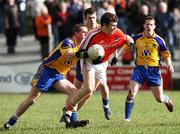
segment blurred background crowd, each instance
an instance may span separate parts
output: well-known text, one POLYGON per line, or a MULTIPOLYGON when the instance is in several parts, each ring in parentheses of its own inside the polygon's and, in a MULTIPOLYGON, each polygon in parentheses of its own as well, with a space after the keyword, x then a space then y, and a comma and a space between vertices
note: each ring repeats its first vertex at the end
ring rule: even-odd
MULTIPOLYGON (((35 39, 39 40, 41 46, 42 52, 48 53, 49 40, 52 38, 54 47, 61 41, 67 37, 72 36, 72 28, 75 24, 80 23, 85 23, 83 14, 84 10, 92 6, 96 9, 97 13, 97 24, 104 12, 109 12, 113 13, 117 15, 119 19, 118 24, 118 28, 122 29, 127 34, 131 35, 139 33, 143 31, 143 26, 144 20, 146 16, 151 15, 155 17, 156 21, 156 33, 165 39, 166 43, 169 48, 172 55, 172 60, 176 60, 174 54, 175 56, 175 49, 180 49, 180 0, 0 0, 0 34, 4 34, 6 38, 7 52, 9 54, 15 53, 15 48, 17 41, 17 36, 21 37, 25 36, 29 34, 34 34, 35 39), (39 30, 43 25, 43 29, 39 30)), ((124 64, 129 64, 133 59, 133 54, 129 53, 123 57, 124 64)))

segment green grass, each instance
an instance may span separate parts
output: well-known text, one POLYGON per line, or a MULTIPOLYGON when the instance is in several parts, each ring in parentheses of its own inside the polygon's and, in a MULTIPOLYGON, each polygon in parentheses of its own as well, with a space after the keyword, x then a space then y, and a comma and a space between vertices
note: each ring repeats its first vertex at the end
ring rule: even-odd
MULTIPOLYGON (((82 109, 79 113, 79 119, 90 119, 90 124, 83 128, 70 129, 66 129, 62 123, 60 125, 59 120, 60 116, 62 113, 62 108, 64 105, 67 96, 63 94, 43 94, 40 98, 21 118, 15 127, 10 130, 6 130, 0 129, 0 133, 7 134, 5 133, 12 134, 69 134, 126 134, 180 134, 180 103, 179 99, 180 95, 180 92, 176 91, 166 92, 173 99, 175 106, 173 113, 168 112, 166 108, 163 104, 157 103, 150 92, 139 92, 136 98, 135 103, 134 110, 132 116, 132 120, 130 123, 126 123, 123 121, 124 113, 124 104, 127 92, 111 92, 110 97, 111 99, 110 103, 113 113, 113 118, 109 121, 105 119, 101 105, 101 98, 98 92, 94 94, 94 95, 82 109)), ((0 123, 1 127, 5 121, 10 117, 15 110, 17 106, 28 94, 0 94, 0 123)))

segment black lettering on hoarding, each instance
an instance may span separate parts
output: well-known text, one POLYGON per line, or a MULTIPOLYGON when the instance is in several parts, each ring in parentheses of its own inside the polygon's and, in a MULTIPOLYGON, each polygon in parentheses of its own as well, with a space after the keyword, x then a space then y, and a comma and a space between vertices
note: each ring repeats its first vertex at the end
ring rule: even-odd
POLYGON ((0 76, 0 83, 11 83, 12 81, 12 76, 10 75, 6 75, 8 76, 0 76))
POLYGON ((33 73, 29 72, 19 72, 21 73, 17 73, 14 78, 15 82, 21 85, 29 85, 34 75, 33 73))

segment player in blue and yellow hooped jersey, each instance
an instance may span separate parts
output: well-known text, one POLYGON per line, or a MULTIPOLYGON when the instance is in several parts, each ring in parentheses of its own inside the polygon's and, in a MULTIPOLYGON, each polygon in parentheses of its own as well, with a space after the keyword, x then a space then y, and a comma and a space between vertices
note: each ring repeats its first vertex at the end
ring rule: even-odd
MULTIPOLYGON (((140 34, 134 35, 133 38, 135 43, 134 47, 136 51, 136 59, 135 64, 136 62, 136 66, 134 69, 130 83, 130 89, 128 95, 126 99, 125 110, 125 121, 130 121, 131 116, 131 112, 133 108, 134 102, 135 97, 138 91, 145 82, 146 82, 152 91, 153 94, 156 100, 161 103, 164 103, 170 112, 174 111, 173 110, 173 104, 171 99, 165 94, 163 94, 163 83, 160 70, 160 57, 161 55, 167 65, 169 71, 173 72, 174 70, 171 61, 171 56, 169 51, 167 48, 165 43, 163 39, 154 32, 155 26, 155 21, 153 17, 149 16, 145 19, 144 28, 144 32, 140 34)), ((127 51, 131 48, 128 46, 126 46, 126 51, 127 51)))
POLYGON ((81 41, 85 36, 87 32, 87 28, 83 25, 81 24, 77 24, 74 26, 73 33, 73 37, 71 38, 67 38, 58 45, 55 49, 48 57, 44 59, 42 63, 39 67, 36 74, 35 74, 31 84, 32 85, 31 90, 27 98, 23 101, 21 103, 15 112, 4 125, 5 130, 10 128, 10 127, 15 125, 18 119, 31 105, 35 103, 40 96, 43 91, 48 91, 50 87, 54 87, 56 89, 61 92, 64 92, 69 95, 69 99, 77 89, 71 82, 66 79, 64 75, 66 75, 69 70, 75 65, 78 60, 77 55, 78 48, 81 41))

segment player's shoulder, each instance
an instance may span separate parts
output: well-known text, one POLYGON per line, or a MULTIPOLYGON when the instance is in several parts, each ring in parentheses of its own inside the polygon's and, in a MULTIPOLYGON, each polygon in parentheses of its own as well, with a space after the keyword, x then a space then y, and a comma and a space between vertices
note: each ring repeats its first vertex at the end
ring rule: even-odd
POLYGON ((75 46, 73 39, 68 37, 69 38, 64 39, 61 44, 61 48, 65 49, 70 48, 74 48, 75 46))
POLYGON ((121 29, 117 28, 113 31, 116 33, 120 34, 124 34, 124 33, 121 29))
POLYGON ((134 34, 132 37, 134 41, 135 41, 140 38, 143 37, 143 33, 137 33, 139 34, 134 34))
POLYGON ((157 42, 160 43, 165 44, 165 42, 163 38, 157 34, 155 34, 155 37, 154 37, 157 42))
POLYGON ((101 34, 102 28, 100 27, 96 27, 98 28, 95 28, 91 30, 86 34, 86 38, 89 39, 93 38, 94 36, 98 34, 98 35, 101 34))
POLYGON ((111 35, 116 37, 117 36, 123 37, 126 37, 126 35, 121 29, 117 28, 112 32, 114 33, 111 35))
POLYGON ((101 31, 101 27, 97 27, 95 28, 94 28, 87 33, 89 34, 93 34, 101 31))

